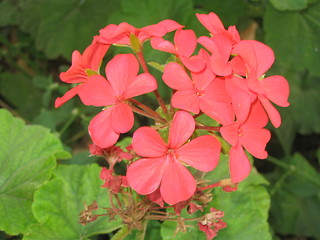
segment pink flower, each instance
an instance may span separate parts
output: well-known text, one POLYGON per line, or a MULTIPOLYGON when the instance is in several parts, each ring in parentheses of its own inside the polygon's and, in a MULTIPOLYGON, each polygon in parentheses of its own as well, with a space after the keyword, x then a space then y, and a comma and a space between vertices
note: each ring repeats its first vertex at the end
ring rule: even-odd
POLYGON ((139 67, 139 63, 133 54, 119 54, 112 59, 107 65, 105 70, 108 80, 100 75, 94 75, 90 77, 79 91, 78 93, 83 103, 87 105, 100 106, 110 106, 94 117, 90 123, 89 130, 92 140, 95 144, 102 148, 106 148, 114 144, 118 139, 120 133, 128 132, 132 127, 134 123, 134 116, 131 108, 126 101, 127 99, 153 91, 158 87, 155 79, 150 73, 143 73, 138 75, 139 67))
POLYGON ((279 127, 281 124, 281 119, 280 115, 278 111, 270 102, 271 101, 276 104, 280 106, 285 107, 289 106, 288 98, 289 96, 289 85, 287 81, 284 77, 276 75, 265 78, 264 77, 265 72, 270 68, 274 61, 274 54, 271 48, 260 42, 253 40, 243 40, 236 45, 234 49, 234 53, 239 55, 238 56, 242 59, 246 66, 247 70, 247 83, 248 89, 256 95, 262 104, 268 115, 272 123, 275 127, 279 127))
POLYGON ((234 121, 234 112, 231 104, 231 100, 226 92, 224 80, 215 77, 215 76, 207 66, 203 71, 196 73, 192 73, 190 78, 181 65, 173 62, 167 64, 164 70, 163 77, 164 82, 170 87, 176 90, 171 100, 174 107, 198 114, 200 110, 220 123, 226 124, 234 121))
POLYGON ((127 179, 130 186, 140 194, 145 195, 150 194, 157 190, 159 186, 161 195, 164 201, 172 205, 190 198, 195 193, 196 187, 196 181, 184 165, 187 164, 201 171, 206 172, 213 170, 218 163, 221 146, 219 141, 214 136, 201 136, 190 141, 184 144, 193 134, 195 127, 195 123, 193 118, 189 113, 182 111, 178 111, 174 116, 171 126, 169 130, 168 145, 164 142, 156 130, 150 127, 141 127, 134 133, 132 142, 134 151, 143 158, 130 165, 127 172, 127 179))
MULTIPOLYGON (((102 60, 110 46, 105 44, 98 43, 96 37, 95 37, 92 43, 85 50, 82 55, 77 51, 72 52, 72 64, 70 68, 65 72, 60 73, 60 78, 63 82, 70 83, 85 83, 89 76, 94 74, 98 74, 100 65, 102 60)), ((55 108, 59 107, 69 100, 77 94, 82 85, 81 84, 66 92, 64 96, 56 99, 55 104, 55 108)))
POLYGON ((201 71, 205 66, 204 62, 200 58, 200 56, 191 56, 195 50, 197 45, 197 39, 194 31, 190 30, 186 30, 178 29, 175 34, 174 39, 174 45, 169 41, 165 40, 162 38, 156 37, 151 39, 151 44, 153 48, 161 51, 168 52, 174 54, 181 59, 182 62, 190 71, 197 72, 201 71))
POLYGON ((172 20, 167 19, 160 22, 156 24, 147 26, 139 29, 125 22, 120 23, 119 25, 111 24, 100 30, 100 34, 98 38, 98 41, 105 44, 113 44, 130 45, 130 35, 133 34, 139 39, 141 43, 153 37, 161 37, 170 32, 183 27, 183 26, 172 20))
POLYGON ((232 182, 235 183, 241 182, 243 180, 248 176, 251 170, 251 166, 250 162, 243 149, 244 148, 255 157, 261 159, 267 158, 268 154, 265 150, 266 145, 270 139, 271 135, 269 130, 263 128, 267 124, 268 120, 267 116, 260 103, 257 100, 252 106, 249 114, 247 119, 243 122, 236 121, 236 122, 221 127, 220 131, 223 138, 232 146, 229 153, 230 159, 230 173, 232 182))
POLYGON ((222 34, 224 35, 232 41, 232 45, 240 41, 240 36, 235 26, 231 26, 226 30, 222 22, 218 16, 214 13, 212 12, 208 14, 196 14, 196 15, 198 19, 201 23, 213 36, 216 34, 222 34))

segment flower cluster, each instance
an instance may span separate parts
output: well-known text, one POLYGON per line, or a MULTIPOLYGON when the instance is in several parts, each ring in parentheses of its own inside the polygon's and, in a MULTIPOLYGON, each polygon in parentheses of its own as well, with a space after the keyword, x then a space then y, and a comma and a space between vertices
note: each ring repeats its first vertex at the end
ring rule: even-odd
MULTIPOLYGON (((165 203, 176 206, 183 203, 185 207, 192 206, 192 200, 204 194, 199 187, 201 179, 195 177, 194 172, 210 172, 217 166, 220 156, 222 141, 229 144, 230 187, 244 180, 250 174, 251 166, 245 150, 256 158, 264 159, 268 156, 265 148, 271 136, 270 131, 265 128, 269 119, 275 128, 281 126, 281 118, 279 112, 272 103, 282 107, 288 107, 289 86, 287 80, 281 76, 264 76, 275 60, 273 50, 257 40, 241 40, 235 25, 225 29, 217 14, 196 14, 201 24, 209 31, 210 35, 197 37, 193 30, 185 30, 183 26, 172 20, 166 20, 139 29, 125 22, 118 25, 112 24, 102 29, 82 54, 75 50, 72 55, 72 65, 67 71, 60 74, 61 81, 68 83, 78 84, 61 97, 56 99, 55 106, 59 107, 77 94, 85 105, 100 106, 103 110, 91 120, 88 131, 94 144, 91 148, 95 155, 103 155, 109 163, 109 169, 102 168, 101 179, 105 181, 104 187, 109 187, 114 195, 129 187, 141 195, 146 195, 151 202, 161 206, 165 203), (157 80, 149 71, 143 55, 143 46, 149 40, 153 49, 170 53, 175 57, 163 67, 162 80, 172 91, 172 96, 169 104, 164 101, 159 94, 157 80), (133 134, 130 154, 122 151, 116 144, 121 134, 129 132, 134 126, 134 113, 153 119, 155 125, 139 127, 133 134), (132 53, 115 55, 106 65, 104 75, 98 70, 110 46, 126 45, 132 49, 132 53), (158 112, 133 97, 154 92, 160 106, 158 112), (121 159, 128 159, 126 176, 116 176, 113 167, 121 159), (210 118, 216 127, 204 125, 197 117, 204 115, 210 118), (173 43, 165 38, 166 34, 174 31, 173 43)), ((207 232, 208 239, 212 239, 218 230, 226 226, 219 222, 199 223, 200 230, 207 232), (210 228, 220 225, 216 230, 210 228)))

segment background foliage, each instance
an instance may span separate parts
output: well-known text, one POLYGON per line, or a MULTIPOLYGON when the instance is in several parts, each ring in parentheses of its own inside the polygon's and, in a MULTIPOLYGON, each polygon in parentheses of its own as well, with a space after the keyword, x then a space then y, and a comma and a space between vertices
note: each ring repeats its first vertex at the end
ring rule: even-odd
MULTIPOLYGON (((107 208, 107 193, 99 187, 101 183, 98 177, 100 159, 88 158, 87 145, 90 141, 86 128, 91 118, 98 110, 94 108, 84 108, 76 98, 58 109, 54 109, 53 104, 55 98, 62 95, 69 87, 59 82, 59 73, 66 70, 70 64, 72 50, 78 49, 82 52, 99 30, 108 24, 126 21, 139 28, 168 18, 175 20, 196 32, 198 36, 207 34, 206 30, 199 24, 194 14, 214 12, 218 14, 226 26, 236 25, 243 38, 260 40, 273 48, 276 56, 276 62, 268 75, 283 74, 291 84, 290 108, 280 109, 284 124, 278 129, 269 128, 275 133, 267 148, 271 156, 266 160, 253 161, 260 174, 254 171, 248 179, 240 185, 238 192, 228 193, 216 191, 212 206, 226 212, 225 221, 231 226, 220 231, 217 239, 272 239, 320 239, 320 230, 317 225, 320 221, 320 179, 319 175, 320 147, 320 0, 161 0, 67 0, 1 0, 0 8, 0 106, 8 110, 0 110, 0 231, 0 239, 108 239, 122 224, 118 221, 109 222, 106 217, 84 227, 78 223, 79 212, 84 209, 83 202, 90 203, 95 199, 107 208), (25 125, 20 119, 24 120, 29 125, 25 125)), ((191 228, 187 234, 173 235, 175 226, 170 223, 150 223, 146 235, 151 239, 189 239, 190 235, 203 240, 204 235, 191 228)), ((167 55, 154 51, 147 47, 145 54, 148 61, 165 62, 167 55)), ((211 180, 225 174, 218 169, 207 177, 211 180)), ((108 60, 118 51, 113 49, 107 55, 108 60)), ((161 84, 160 92, 166 97, 165 90, 161 84)), ((135 232, 126 238, 135 239, 135 232)), ((220 166, 227 161, 222 157, 220 166)), ((153 99, 146 98, 152 103, 153 99)))

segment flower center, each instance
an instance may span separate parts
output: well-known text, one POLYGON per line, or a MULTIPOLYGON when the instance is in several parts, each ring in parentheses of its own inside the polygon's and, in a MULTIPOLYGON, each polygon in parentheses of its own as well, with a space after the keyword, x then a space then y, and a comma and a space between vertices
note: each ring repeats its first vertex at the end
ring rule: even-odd
POLYGON ((167 156, 168 156, 172 159, 178 160, 179 155, 175 152, 176 151, 172 149, 168 149, 167 152, 167 156))
POLYGON ((241 128, 239 128, 237 132, 237 134, 239 137, 243 136, 243 129, 241 128))

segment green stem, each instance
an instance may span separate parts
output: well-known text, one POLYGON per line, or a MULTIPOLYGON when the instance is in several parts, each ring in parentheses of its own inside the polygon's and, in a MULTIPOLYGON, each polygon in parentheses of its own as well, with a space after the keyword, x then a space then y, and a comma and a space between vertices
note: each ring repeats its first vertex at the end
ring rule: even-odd
POLYGON ((303 172, 299 169, 297 168, 293 165, 288 164, 278 159, 271 156, 270 156, 266 159, 269 161, 273 163, 278 166, 296 173, 301 176, 313 183, 319 186, 320 186, 320 183, 309 175, 303 172))
POLYGON ((136 234, 135 240, 144 240, 145 238, 147 228, 148 222, 148 220, 145 220, 142 222, 143 226, 142 230, 139 230, 136 234))
POLYGON ((154 116, 136 107, 131 105, 132 111, 139 114, 149 118, 153 119, 158 122, 163 123, 163 124, 167 122, 166 121, 165 119, 154 116))
POLYGON ((123 240, 126 236, 130 234, 131 231, 129 230, 127 225, 123 225, 123 227, 110 239, 113 240, 123 240))
POLYGON ((153 116, 160 118, 162 117, 156 112, 147 106, 140 102, 135 99, 132 98, 128 100, 131 102, 151 115, 155 115, 153 116))

